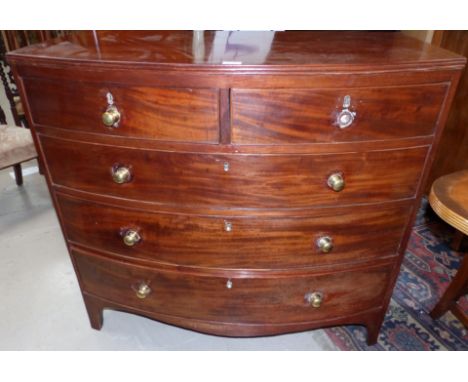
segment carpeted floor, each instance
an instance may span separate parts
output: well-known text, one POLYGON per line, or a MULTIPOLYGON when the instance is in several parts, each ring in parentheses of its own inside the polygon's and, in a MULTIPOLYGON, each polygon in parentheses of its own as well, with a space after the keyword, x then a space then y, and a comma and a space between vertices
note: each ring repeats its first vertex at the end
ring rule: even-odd
MULTIPOLYGON (((376 345, 370 347, 366 345, 366 328, 359 326, 351 326, 331 328, 326 330, 327 334, 338 347, 343 350, 468 350, 468 332, 456 318, 449 312, 437 320, 432 320, 429 313, 449 284, 460 264, 461 255, 449 248, 449 243, 453 233, 452 228, 439 219, 424 199, 416 221, 397 283, 376 345)), ((466 295, 460 303, 468 313, 468 300, 466 295)), ((465 241, 464 252, 468 249, 465 241)))

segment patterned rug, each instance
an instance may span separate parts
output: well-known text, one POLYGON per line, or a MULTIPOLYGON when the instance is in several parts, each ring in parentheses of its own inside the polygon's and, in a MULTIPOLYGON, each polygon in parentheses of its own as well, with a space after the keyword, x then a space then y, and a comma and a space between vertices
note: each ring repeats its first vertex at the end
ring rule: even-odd
MULTIPOLYGON (((366 346, 367 333, 365 328, 361 326, 346 326, 326 329, 326 333, 341 350, 468 350, 468 332, 456 318, 449 312, 437 320, 432 320, 429 313, 449 284, 460 264, 462 257, 448 247, 453 234, 453 229, 437 217, 428 204, 427 200, 423 200, 409 243, 389 308, 379 335, 377 344, 372 346, 366 346)), ((461 302, 463 309, 468 313, 468 299, 465 295, 461 302)), ((468 249, 465 244, 464 252, 468 249)))

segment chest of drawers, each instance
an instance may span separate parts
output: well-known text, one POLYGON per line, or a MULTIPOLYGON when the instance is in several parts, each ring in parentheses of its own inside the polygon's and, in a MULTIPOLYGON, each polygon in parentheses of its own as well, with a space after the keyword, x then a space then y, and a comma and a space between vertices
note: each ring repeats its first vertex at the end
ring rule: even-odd
POLYGON ((82 32, 71 36, 15 51, 8 56, 21 92, 48 183, 93 328, 101 329, 103 308, 123 310, 206 333, 231 336, 269 335, 343 324, 362 324, 368 328, 368 343, 375 342, 390 299, 421 196, 421 192, 465 59, 393 32, 82 32))

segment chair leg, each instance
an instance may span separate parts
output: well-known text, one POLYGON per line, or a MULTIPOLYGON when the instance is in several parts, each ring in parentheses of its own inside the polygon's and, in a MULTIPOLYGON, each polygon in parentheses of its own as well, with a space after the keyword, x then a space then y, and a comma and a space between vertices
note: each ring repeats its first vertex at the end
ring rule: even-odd
POLYGON ((38 159, 38 167, 39 173, 40 175, 44 175, 45 174, 44 167, 44 163, 40 157, 38 155, 37 161, 38 159))
POLYGON ((23 184, 23 180, 21 164, 20 163, 13 165, 16 182, 16 183, 18 186, 22 186, 23 184))

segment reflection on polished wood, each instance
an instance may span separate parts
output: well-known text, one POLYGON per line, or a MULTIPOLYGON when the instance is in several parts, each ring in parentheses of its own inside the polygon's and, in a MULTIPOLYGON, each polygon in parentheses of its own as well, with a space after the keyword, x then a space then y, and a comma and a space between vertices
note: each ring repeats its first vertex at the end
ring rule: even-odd
POLYGON ((307 66, 321 67, 325 70, 331 66, 340 66, 350 70, 356 65, 402 66, 403 65, 414 66, 452 63, 456 64, 460 62, 459 56, 394 32, 362 32, 358 31, 340 32, 294 32, 254 31, 250 32, 228 31, 205 31, 201 37, 200 32, 182 31, 84 31, 15 51, 15 60, 22 60, 33 57, 40 62, 44 59, 51 59, 62 62, 112 63, 116 65, 126 65, 130 62, 151 65, 159 64, 170 65, 220 65, 232 68, 249 65, 260 65, 262 70, 267 66, 307 66))

